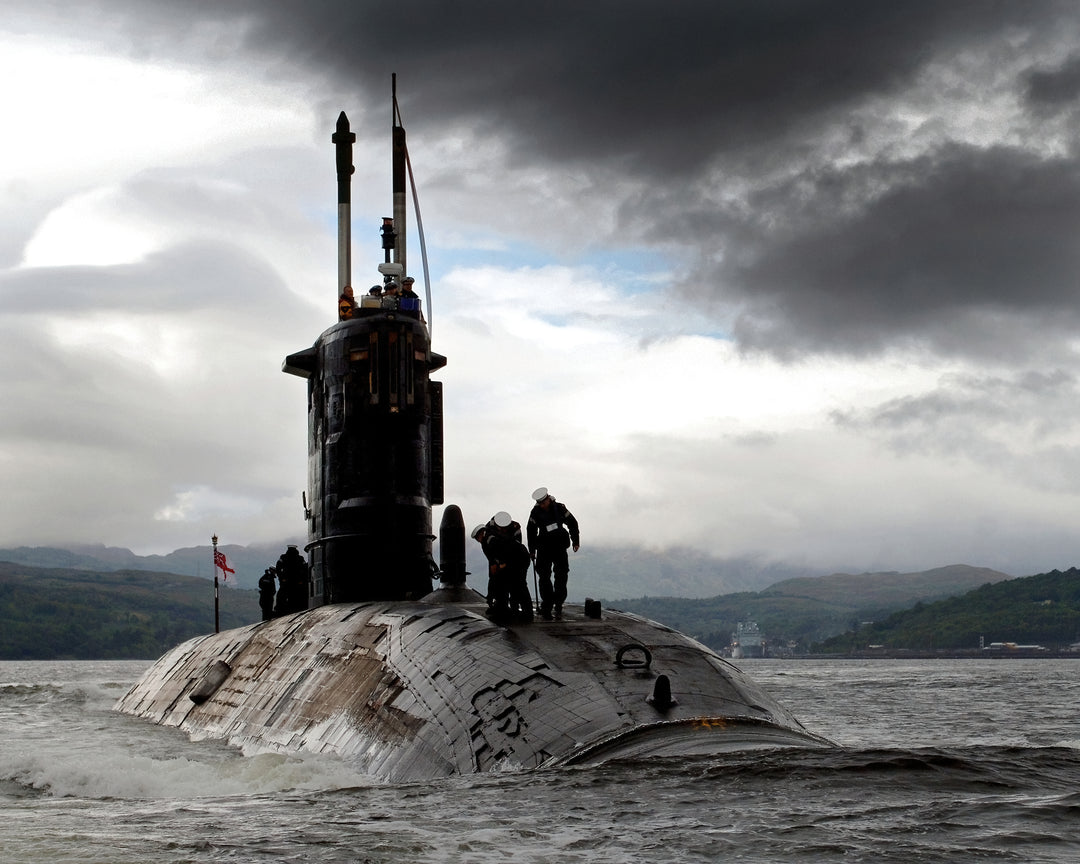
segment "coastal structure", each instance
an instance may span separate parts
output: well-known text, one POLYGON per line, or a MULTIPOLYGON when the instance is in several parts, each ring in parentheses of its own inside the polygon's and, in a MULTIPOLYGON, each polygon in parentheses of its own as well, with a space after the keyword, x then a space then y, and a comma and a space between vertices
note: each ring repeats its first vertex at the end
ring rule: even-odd
POLYGON ((756 622, 751 620, 737 622, 736 630, 731 636, 731 655, 733 659, 754 658, 761 658, 766 656, 766 641, 756 622))

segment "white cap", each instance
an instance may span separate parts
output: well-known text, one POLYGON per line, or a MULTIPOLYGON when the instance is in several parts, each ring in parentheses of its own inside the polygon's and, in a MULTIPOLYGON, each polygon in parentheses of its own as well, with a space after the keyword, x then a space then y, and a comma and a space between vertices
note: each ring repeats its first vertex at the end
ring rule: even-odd
POLYGON ((538 502, 549 496, 547 487, 539 487, 532 493, 532 497, 534 501, 538 502))
POLYGON ((493 520, 498 527, 504 528, 509 526, 512 520, 510 514, 505 511, 499 511, 494 515, 493 520))
POLYGON ((485 525, 482 524, 475 526, 470 535, 471 539, 476 539, 478 534, 485 529, 485 525))

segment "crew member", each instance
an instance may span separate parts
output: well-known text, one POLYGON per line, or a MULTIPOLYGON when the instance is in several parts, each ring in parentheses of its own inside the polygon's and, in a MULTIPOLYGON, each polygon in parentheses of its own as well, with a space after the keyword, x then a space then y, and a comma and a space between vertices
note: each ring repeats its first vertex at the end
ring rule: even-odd
POLYGON ((339 298, 339 321, 347 320, 353 317, 356 304, 352 286, 345 286, 343 292, 339 298))
POLYGON ((407 276, 402 280, 401 297, 402 300, 401 305, 402 309, 407 311, 410 316, 418 318, 426 323, 421 309, 419 297, 414 290, 415 279, 411 276, 407 276))
POLYGON ((531 559, 527 549, 522 542, 522 533, 520 523, 514 521, 506 511, 498 511, 488 523, 488 542, 493 549, 498 560, 505 566, 505 589, 510 612, 527 621, 531 621, 533 617, 532 597, 528 589, 527 575, 531 559))
POLYGON ((541 615, 544 619, 561 618, 563 604, 566 598, 569 566, 566 549, 571 546, 576 554, 580 546, 579 526, 576 519, 565 506, 555 500, 546 487, 540 487, 531 494, 535 503, 527 522, 528 551, 536 566, 541 604, 541 615), (554 585, 552 581, 552 570, 554 570, 554 585))
POLYGON ((524 622, 533 621, 533 606, 527 583, 527 576, 530 559, 528 551, 521 541, 521 526, 504 511, 498 511, 486 525, 476 526, 471 536, 480 543, 489 564, 488 602, 492 619, 498 621, 513 617, 524 622))
POLYGON ((307 564, 294 545, 289 545, 285 553, 280 556, 275 569, 280 583, 275 610, 276 617, 307 609, 308 600, 308 579, 307 564))
POLYGON ((262 611, 262 621, 272 620, 276 587, 275 578, 275 572, 273 568, 266 568, 258 583, 260 607, 262 611))
POLYGON ((470 535, 472 539, 479 543, 488 563, 488 580, 485 598, 487 602, 489 615, 494 615, 497 596, 501 593, 498 586, 499 575, 497 565, 493 555, 486 544, 487 534, 487 526, 482 524, 474 527, 470 535))

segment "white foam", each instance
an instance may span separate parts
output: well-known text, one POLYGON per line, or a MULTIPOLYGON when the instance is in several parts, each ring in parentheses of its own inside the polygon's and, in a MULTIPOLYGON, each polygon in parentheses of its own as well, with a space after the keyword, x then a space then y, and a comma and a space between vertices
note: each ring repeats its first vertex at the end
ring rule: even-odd
POLYGON ((0 716, 0 727, 18 728, 19 746, 0 749, 0 782, 52 796, 97 799, 186 799, 349 788, 370 785, 372 780, 341 759, 318 754, 283 755, 267 754, 247 756, 219 741, 192 742, 180 731, 116 713, 111 707, 126 687, 103 682, 83 681, 12 689, 0 716))
MULTIPOLYGON (((185 799, 348 788, 371 784, 371 780, 337 759, 317 755, 300 757, 265 754, 248 757, 236 753, 224 756, 213 747, 206 758, 178 756, 164 758, 121 750, 73 750, 69 747, 62 751, 43 748, 33 753, 0 755, 0 777, 55 797, 150 799, 185 799)), ((201 745, 192 742, 191 748, 196 751, 201 745)))

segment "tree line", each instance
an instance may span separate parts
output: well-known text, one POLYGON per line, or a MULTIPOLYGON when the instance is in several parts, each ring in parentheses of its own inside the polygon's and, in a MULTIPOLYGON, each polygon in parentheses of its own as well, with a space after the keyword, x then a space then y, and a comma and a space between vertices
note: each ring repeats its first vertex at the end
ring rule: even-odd
MULTIPOLYGON (((181 642, 214 630, 213 584, 202 578, 143 571, 91 572, 61 568, 50 569, 0 562, 0 660, 100 659, 154 659, 181 642)), ((220 593, 220 619, 222 630, 260 621, 257 592, 224 587, 220 593)))

